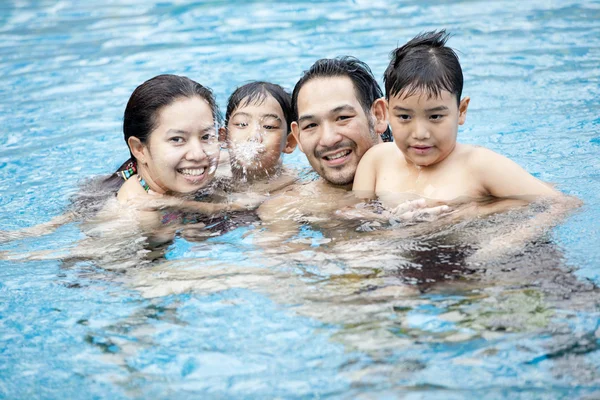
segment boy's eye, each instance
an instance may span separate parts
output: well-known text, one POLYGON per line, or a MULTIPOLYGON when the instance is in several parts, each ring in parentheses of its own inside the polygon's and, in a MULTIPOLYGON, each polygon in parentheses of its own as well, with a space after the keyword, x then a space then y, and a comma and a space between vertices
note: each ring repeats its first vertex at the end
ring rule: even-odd
POLYGON ((430 116, 430 119, 435 121, 440 120, 445 116, 440 114, 435 114, 430 116))
POLYGON ((397 115, 397 118, 403 121, 407 121, 411 119, 411 116, 407 114, 399 114, 401 115, 397 115))

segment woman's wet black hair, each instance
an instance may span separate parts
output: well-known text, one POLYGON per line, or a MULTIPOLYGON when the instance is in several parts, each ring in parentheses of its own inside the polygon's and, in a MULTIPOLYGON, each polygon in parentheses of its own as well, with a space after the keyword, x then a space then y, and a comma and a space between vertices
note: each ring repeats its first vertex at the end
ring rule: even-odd
POLYGON ((165 74, 159 75, 144 82, 135 89, 128 102, 124 113, 123 126, 124 139, 126 143, 130 137, 137 137, 142 143, 146 143, 151 132, 155 129, 159 112, 162 108, 171 104, 177 99, 199 97, 207 101, 211 110, 215 121, 219 121, 219 111, 211 90, 188 78, 183 76, 165 74))
POLYGON ((418 35, 402 46, 391 52, 391 61, 384 74, 384 80, 387 99, 396 95, 410 96, 421 90, 425 91, 429 97, 439 97, 441 91, 445 90, 457 96, 457 102, 460 103, 463 86, 463 73, 456 53, 450 48, 445 45, 450 35, 444 30, 426 32, 418 35))
POLYGON ((237 88, 229 97, 225 117, 225 125, 226 127, 232 114, 239 106, 244 107, 250 104, 254 104, 261 105, 265 100, 269 94, 278 102, 282 110, 286 123, 287 134, 289 135, 291 122, 294 120, 294 116, 291 104, 291 96, 284 88, 279 85, 262 81, 254 81, 237 88))
MULTIPOLYGON (((363 109, 367 115, 370 111, 371 107, 377 99, 383 97, 383 93, 372 72, 368 65, 354 57, 348 56, 344 56, 330 59, 322 59, 318 60, 307 70, 296 84, 292 94, 292 106, 294 113, 294 120, 298 119, 298 98, 301 88, 309 81, 316 78, 347 77, 352 81, 356 96, 363 109)), ((389 126, 385 133, 381 135, 384 141, 391 141, 391 132, 389 126)))

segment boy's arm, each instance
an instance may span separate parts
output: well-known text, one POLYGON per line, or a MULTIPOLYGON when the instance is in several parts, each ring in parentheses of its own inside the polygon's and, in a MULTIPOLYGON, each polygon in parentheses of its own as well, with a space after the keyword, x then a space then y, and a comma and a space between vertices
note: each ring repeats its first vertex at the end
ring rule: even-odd
POLYGON ((377 160, 382 156, 384 143, 380 145, 377 145, 368 150, 363 156, 358 165, 355 175, 352 189, 356 196, 362 199, 372 199, 376 198, 375 192, 377 180, 377 173, 378 165, 377 160))
POLYGON ((503 198, 521 196, 560 196, 563 195, 548 184, 534 177, 516 163, 509 159, 488 149, 480 148, 475 148, 470 159, 470 166, 478 180, 483 185, 484 194, 499 198, 503 198))
POLYGON ((478 164, 474 166, 478 172, 478 176, 488 194, 500 198, 511 198, 532 201, 544 201, 548 204, 546 210, 523 222, 508 233, 494 237, 487 242, 482 244, 480 249, 471 259, 481 261, 521 251, 523 245, 539 237, 561 221, 574 209, 582 204, 580 200, 571 196, 567 196, 556 190, 548 184, 532 176, 517 164, 503 156, 486 149, 476 149, 478 153, 475 158, 478 164))

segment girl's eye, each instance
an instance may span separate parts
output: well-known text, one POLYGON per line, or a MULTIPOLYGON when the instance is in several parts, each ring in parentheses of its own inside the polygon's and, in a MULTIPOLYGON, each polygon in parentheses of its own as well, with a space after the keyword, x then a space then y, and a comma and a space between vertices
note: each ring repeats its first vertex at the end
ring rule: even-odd
POLYGON ((279 129, 279 126, 271 125, 263 125, 263 128, 266 130, 272 130, 279 129))

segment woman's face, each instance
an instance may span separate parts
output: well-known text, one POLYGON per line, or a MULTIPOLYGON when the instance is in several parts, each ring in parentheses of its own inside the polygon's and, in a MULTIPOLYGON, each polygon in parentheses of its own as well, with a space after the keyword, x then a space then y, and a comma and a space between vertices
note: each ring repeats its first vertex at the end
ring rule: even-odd
POLYGON ((138 159, 138 164, 142 161, 144 168, 144 178, 152 189, 160 192, 181 193, 193 193, 204 187, 210 183, 218 166, 219 148, 217 133, 211 108, 205 99, 198 97, 177 99, 169 105, 159 110, 156 127, 151 133, 143 151, 143 160, 138 159))
POLYGON ((244 175, 253 176, 261 176, 274 171, 280 164, 281 153, 286 146, 288 133, 287 124, 281 106, 271 95, 267 95, 263 102, 246 104, 244 99, 232 113, 227 124, 227 142, 230 152, 231 166, 233 170, 241 171, 244 175))

